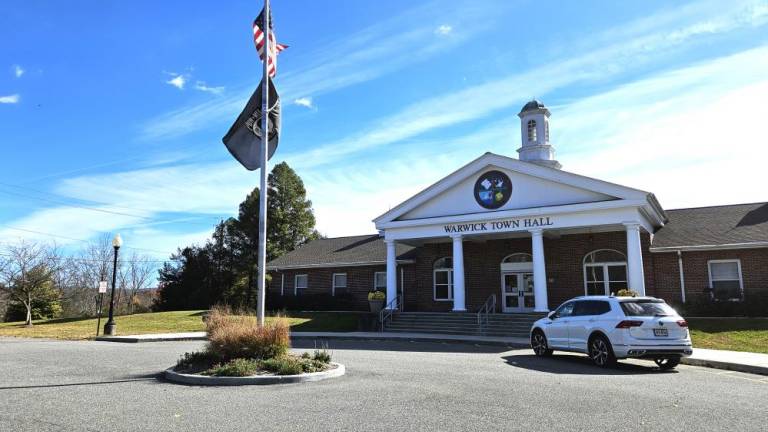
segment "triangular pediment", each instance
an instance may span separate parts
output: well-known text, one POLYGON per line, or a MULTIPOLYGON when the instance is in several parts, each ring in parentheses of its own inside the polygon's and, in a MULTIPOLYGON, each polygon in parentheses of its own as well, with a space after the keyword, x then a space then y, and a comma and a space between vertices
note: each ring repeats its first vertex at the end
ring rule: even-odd
POLYGON ((377 225, 388 222, 436 218, 450 216, 547 207, 554 207, 622 200, 645 200, 650 195, 646 192, 582 176, 564 171, 490 153, 486 153, 374 220, 377 225), (489 187, 488 179, 501 182, 501 189, 497 190, 499 201, 494 202, 493 191, 489 187), (494 176, 493 172, 503 174, 494 176), (491 201, 482 201, 485 197, 491 201))

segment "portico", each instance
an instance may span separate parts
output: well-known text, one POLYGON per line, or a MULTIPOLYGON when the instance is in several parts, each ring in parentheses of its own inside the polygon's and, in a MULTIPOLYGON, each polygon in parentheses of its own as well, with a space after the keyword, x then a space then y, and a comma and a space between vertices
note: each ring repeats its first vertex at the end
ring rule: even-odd
MULTIPOLYGON (((666 215, 651 193, 563 171, 554 157, 554 149, 549 142, 549 110, 536 100, 526 104, 520 112, 522 145, 518 151, 520 160, 487 152, 374 220, 375 225, 387 243, 387 285, 388 303, 396 304, 397 266, 394 245, 399 242, 418 247, 451 242, 450 255, 434 257, 431 283, 423 281, 420 289, 425 290, 432 284, 432 302, 452 302, 452 312, 463 312, 479 301, 472 291, 496 293, 468 277, 466 273, 478 271, 477 266, 498 276, 501 311, 547 312, 550 307, 548 260, 555 273, 562 273, 563 257, 549 254, 569 254, 558 248, 558 239, 581 234, 586 240, 598 233, 613 233, 613 242, 583 254, 583 294, 606 294, 625 287, 645 295, 642 237, 653 233, 666 222, 666 215), (518 250, 507 250, 505 254, 529 253, 529 262, 483 262, 482 257, 466 255, 466 242, 481 243, 526 238, 529 245, 517 244, 518 250), (615 234, 622 234, 621 247, 617 251, 615 234), (550 244, 556 251, 549 251, 545 244, 550 244)), ((569 265, 571 270, 567 277, 572 279, 573 265, 569 265)))

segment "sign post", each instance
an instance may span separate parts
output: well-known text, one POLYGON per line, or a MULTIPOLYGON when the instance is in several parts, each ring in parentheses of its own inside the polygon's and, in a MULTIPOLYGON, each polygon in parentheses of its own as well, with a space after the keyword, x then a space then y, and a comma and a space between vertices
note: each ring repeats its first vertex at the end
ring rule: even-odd
POLYGON ((107 289, 107 281, 100 281, 98 288, 98 300, 97 317, 98 315, 97 322, 97 327, 96 336, 100 335, 99 334, 102 306, 103 296, 107 289))

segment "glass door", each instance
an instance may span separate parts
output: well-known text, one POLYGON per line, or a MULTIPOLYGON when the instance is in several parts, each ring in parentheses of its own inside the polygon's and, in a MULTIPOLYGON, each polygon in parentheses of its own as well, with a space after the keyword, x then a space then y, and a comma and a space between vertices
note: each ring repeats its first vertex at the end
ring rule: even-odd
POLYGON ((502 273, 502 312, 525 312, 533 310, 535 305, 535 300, 533 286, 533 277, 532 273, 502 273))

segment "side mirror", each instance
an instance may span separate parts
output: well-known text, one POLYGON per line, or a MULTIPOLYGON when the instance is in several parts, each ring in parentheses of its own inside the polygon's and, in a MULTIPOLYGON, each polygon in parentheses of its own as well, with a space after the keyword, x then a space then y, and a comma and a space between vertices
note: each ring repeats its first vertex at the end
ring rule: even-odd
POLYGON ((546 316, 550 319, 553 320, 557 318, 556 313, 556 311, 552 311, 546 316))

